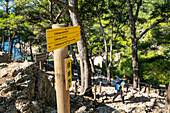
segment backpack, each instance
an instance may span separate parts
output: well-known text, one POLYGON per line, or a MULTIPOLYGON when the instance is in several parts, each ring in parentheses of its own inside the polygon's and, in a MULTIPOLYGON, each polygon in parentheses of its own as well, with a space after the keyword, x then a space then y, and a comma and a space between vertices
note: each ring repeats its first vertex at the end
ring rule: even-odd
POLYGON ((120 78, 115 79, 115 81, 114 81, 114 86, 116 90, 118 90, 118 91, 121 90, 121 85, 120 85, 123 80, 120 78), (117 84, 119 84, 117 85, 117 84), (118 85, 119 85, 119 86, 118 85))

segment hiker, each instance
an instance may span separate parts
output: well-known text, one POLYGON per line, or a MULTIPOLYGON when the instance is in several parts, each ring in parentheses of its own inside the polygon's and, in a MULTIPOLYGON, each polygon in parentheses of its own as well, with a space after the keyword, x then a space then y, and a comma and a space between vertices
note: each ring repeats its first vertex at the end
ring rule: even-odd
POLYGON ((114 101, 116 97, 120 94, 122 99, 122 102, 124 105, 125 101, 124 103, 125 90, 124 92, 125 86, 125 81, 127 80, 127 76, 125 73, 123 76, 123 79, 119 78, 118 77, 115 81, 115 88, 117 91, 116 95, 114 96, 113 101, 114 101))

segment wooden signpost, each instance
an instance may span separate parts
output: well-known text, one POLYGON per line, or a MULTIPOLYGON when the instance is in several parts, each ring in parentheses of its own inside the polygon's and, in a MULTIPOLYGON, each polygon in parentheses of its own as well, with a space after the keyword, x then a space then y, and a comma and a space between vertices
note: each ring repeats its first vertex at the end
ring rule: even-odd
POLYGON ((42 69, 42 62, 46 60, 46 53, 39 53, 41 54, 36 54, 35 57, 35 61, 38 62, 39 62, 40 68, 41 71, 42 69))
POLYGON ((36 54, 35 57, 35 61, 37 62, 41 61, 45 61, 46 59, 46 53, 38 53, 40 54, 36 54))
MULTIPOLYGON (((50 29, 46 30, 47 46, 48 52, 55 50, 54 51, 54 61, 55 79, 55 85, 57 101, 57 112, 60 113, 70 113, 70 95, 69 90, 66 90, 70 82, 70 86, 72 82, 68 81, 67 82, 68 85, 66 87, 66 82, 65 78, 66 74, 65 70, 67 65, 65 63, 65 58, 68 57, 68 45, 75 43, 78 41, 80 41, 80 26, 66 27, 66 25, 64 24, 53 24, 52 27, 54 29, 50 29)), ((70 68, 68 68, 68 70, 71 69, 71 61, 70 63, 70 68)), ((69 72, 70 71, 67 71, 67 75, 69 72)), ((67 79, 69 80, 71 79, 67 79)))

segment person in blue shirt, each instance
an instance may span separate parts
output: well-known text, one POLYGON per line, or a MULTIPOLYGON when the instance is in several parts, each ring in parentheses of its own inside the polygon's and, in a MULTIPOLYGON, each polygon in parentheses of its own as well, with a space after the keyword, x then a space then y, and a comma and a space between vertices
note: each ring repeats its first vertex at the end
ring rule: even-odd
POLYGON ((124 73, 123 78, 120 82, 120 83, 115 85, 118 85, 115 87, 119 87, 119 91, 118 89, 117 92, 113 99, 113 102, 115 100, 118 95, 121 95, 123 105, 125 103, 124 100, 125 93, 124 88, 125 90, 125 82, 127 79, 127 75, 125 74, 124 73))

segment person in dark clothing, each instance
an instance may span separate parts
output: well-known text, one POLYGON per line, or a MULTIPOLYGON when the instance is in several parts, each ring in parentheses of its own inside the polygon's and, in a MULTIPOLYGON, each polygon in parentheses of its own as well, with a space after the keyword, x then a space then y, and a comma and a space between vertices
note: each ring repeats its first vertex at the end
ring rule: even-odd
MULTIPOLYGON (((122 98, 122 102, 124 104, 125 102, 124 101, 125 92, 124 89, 125 89, 125 82, 127 80, 127 77, 126 74, 123 75, 123 78, 119 84, 115 84, 116 85, 116 87, 118 87, 118 89, 116 95, 114 96, 114 98, 113 98, 113 102, 116 98, 118 95, 121 95, 121 98, 122 98)), ((116 88, 117 89, 117 88, 116 88)))

